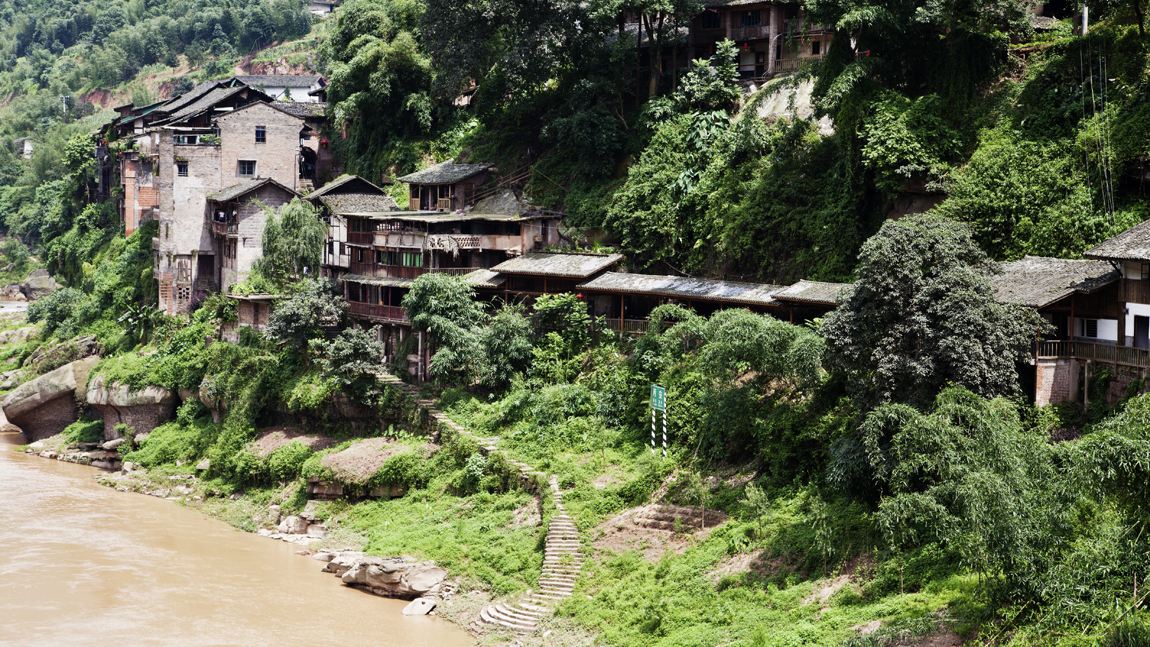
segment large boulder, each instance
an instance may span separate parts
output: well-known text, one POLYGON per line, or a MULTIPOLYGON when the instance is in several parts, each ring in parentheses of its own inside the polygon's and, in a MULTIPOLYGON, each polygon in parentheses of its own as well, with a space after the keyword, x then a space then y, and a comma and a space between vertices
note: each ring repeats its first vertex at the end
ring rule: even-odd
POLYGON ((21 285, 21 290, 27 299, 32 300, 46 296, 60 289, 59 285, 46 269, 37 269, 30 273, 28 277, 21 285))
POLYGON ((132 428, 138 433, 146 433, 173 418, 177 402, 176 393, 171 390, 156 386, 148 386, 141 389, 135 389, 127 385, 108 381, 103 376, 97 375, 92 378, 87 388, 86 403, 101 414, 104 424, 104 436, 108 441, 120 437, 115 427, 122 423, 132 428))
POLYGON ((428 595, 437 595, 446 579, 448 572, 431 562, 421 562, 405 558, 390 558, 367 556, 362 553, 349 551, 334 556, 322 570, 340 577, 344 584, 363 589, 380 596, 411 600, 428 595))
POLYGON ((29 442, 34 442, 57 434, 78 418, 78 403, 85 401, 89 373, 99 360, 99 357, 87 357, 67 364, 40 376, 22 385, 7 395, 0 405, 9 421, 22 429, 29 442))

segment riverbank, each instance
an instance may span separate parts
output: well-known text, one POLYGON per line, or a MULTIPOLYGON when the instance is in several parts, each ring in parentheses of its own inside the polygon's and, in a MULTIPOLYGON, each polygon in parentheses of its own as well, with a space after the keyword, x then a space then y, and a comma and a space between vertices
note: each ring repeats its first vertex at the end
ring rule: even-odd
POLYGON ((316 560, 295 555, 299 548, 286 543, 264 541, 209 518, 193 508, 149 497, 128 497, 96 482, 93 468, 32 457, 11 450, 17 439, 0 433, 0 491, 4 491, 6 522, 0 529, 0 539, 6 547, 0 563, 0 643, 95 645, 114 639, 139 644, 383 644, 464 647, 474 640, 460 629, 437 617, 402 617, 404 602, 382 599, 337 584, 316 560))

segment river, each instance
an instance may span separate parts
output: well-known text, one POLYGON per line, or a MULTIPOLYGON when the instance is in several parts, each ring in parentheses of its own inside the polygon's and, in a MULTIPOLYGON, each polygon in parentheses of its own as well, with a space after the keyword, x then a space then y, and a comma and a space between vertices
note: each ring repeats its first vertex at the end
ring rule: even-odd
POLYGON ((474 644, 467 632, 437 617, 402 617, 404 602, 384 599, 342 586, 332 575, 320 573, 321 563, 294 553, 299 547, 245 533, 176 503, 142 495, 122 493, 96 484, 94 469, 15 453, 10 446, 23 440, 18 436, 0 434, 0 645, 349 645, 455 647, 474 644))

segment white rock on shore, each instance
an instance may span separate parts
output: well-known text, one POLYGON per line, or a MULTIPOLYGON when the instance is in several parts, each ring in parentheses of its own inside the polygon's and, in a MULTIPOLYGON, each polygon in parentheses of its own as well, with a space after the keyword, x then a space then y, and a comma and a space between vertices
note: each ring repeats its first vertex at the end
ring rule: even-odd
POLYGON ((437 593, 446 580, 447 572, 431 562, 420 562, 404 558, 388 558, 369 556, 357 551, 349 551, 333 556, 323 570, 339 577, 346 585, 364 589, 381 596, 411 600, 437 593))

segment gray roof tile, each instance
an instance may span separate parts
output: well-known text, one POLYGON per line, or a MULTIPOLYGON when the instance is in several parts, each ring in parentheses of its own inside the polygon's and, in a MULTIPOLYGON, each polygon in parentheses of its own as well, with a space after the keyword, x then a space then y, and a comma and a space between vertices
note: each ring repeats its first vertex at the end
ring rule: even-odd
POLYGON ((500 263, 491 269, 502 274, 513 274, 586 279, 617 264, 623 257, 618 254, 601 255, 597 254, 529 253, 500 263))
POLYGON ((686 299, 704 301, 765 306, 774 304, 773 295, 784 286, 688 277, 608 272, 578 287, 583 290, 686 299))
POLYGON ((1046 306, 1077 292, 1089 293, 1118 280, 1120 275, 1109 262, 1094 260, 1078 260, 1031 256, 1027 256, 1022 259, 1003 264, 1000 273, 990 278, 999 301, 1039 308, 1046 306))
POLYGON ((486 164, 471 164, 455 163, 452 159, 398 178, 398 181, 415 184, 454 184, 479 174, 490 169, 492 165, 486 164))

